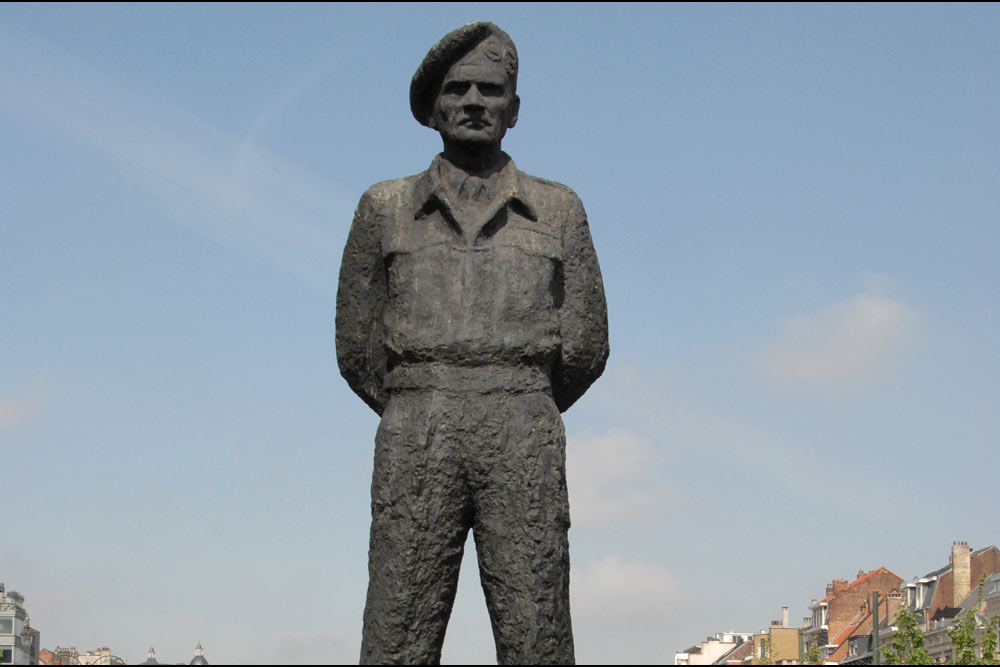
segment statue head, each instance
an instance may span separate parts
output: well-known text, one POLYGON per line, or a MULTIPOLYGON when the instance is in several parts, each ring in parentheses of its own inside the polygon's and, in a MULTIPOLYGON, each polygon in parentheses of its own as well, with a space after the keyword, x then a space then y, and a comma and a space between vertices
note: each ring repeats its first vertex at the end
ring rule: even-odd
POLYGON ((518 117, 519 99, 516 93, 518 62, 516 48, 508 35, 491 22, 474 22, 452 31, 431 48, 412 79, 410 90, 411 112, 420 123, 440 132, 446 144, 484 144, 498 147, 508 128, 514 127, 518 117))

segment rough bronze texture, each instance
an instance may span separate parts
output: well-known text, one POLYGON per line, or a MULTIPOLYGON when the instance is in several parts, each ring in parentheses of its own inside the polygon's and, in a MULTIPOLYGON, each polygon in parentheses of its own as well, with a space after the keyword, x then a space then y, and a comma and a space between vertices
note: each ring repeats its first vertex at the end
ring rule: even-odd
POLYGON ((518 121, 517 52, 511 39, 492 23, 478 22, 452 31, 432 48, 414 76, 409 95, 414 118, 441 133, 444 149, 423 173, 374 185, 361 198, 344 252, 337 298, 337 352, 341 372, 351 387, 381 418, 375 442, 368 594, 363 629, 361 663, 438 663, 469 529, 473 531, 499 664, 574 663, 569 601, 568 504, 565 471, 565 434, 560 417, 602 373, 608 355, 607 312, 600 272, 582 203, 569 187, 522 173, 501 149, 502 136, 518 121))

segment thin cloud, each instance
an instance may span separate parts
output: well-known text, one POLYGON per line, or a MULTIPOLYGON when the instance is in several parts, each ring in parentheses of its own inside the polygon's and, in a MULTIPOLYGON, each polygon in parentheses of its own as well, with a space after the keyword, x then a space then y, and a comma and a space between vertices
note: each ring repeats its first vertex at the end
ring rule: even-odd
POLYGON ((569 438, 567 452, 567 476, 569 480, 571 515, 574 525, 599 525, 636 512, 654 503, 663 504, 666 500, 666 489, 654 480, 657 464, 662 463, 663 457, 655 451, 647 439, 625 430, 618 429, 601 436, 586 434, 569 438))
POLYGON ((0 399, 0 430, 14 430, 29 421, 39 413, 46 402, 44 396, 37 394, 33 394, 26 397, 11 399, 0 399))
POLYGON ((758 368, 770 378, 783 382, 831 386, 855 385, 874 379, 889 369, 896 353, 915 333, 916 315, 904 302, 870 294, 862 294, 849 300, 833 304, 815 313, 791 318, 785 323, 781 339, 760 352, 755 361, 758 368))
MULTIPOLYGON (((774 431, 764 422, 756 421, 744 415, 732 414, 725 405, 708 403, 695 397, 679 378, 662 374, 647 374, 644 369, 626 365, 612 364, 605 378, 593 388, 596 409, 605 414, 608 422, 627 423, 636 437, 669 444, 671 460, 685 466, 699 462, 752 477, 790 497, 800 497, 821 507, 835 496, 845 512, 860 511, 874 501, 890 504, 905 501, 920 505, 924 500, 902 481, 875 471, 863 472, 849 459, 831 459, 825 455, 820 442, 774 431), (843 481, 839 487, 816 486, 815 479, 837 478, 843 481)), ((574 477, 573 438, 569 438, 567 462, 573 523, 578 523, 577 492, 582 490, 574 477)), ((688 489, 671 494, 669 507, 683 511, 693 500, 688 489)), ((650 483, 663 477, 665 471, 650 468, 650 483)))
MULTIPOLYGON (((163 108, 115 86, 79 61, 40 39, 0 26, 0 86, 5 92, 0 98, 0 111, 18 122, 37 127, 76 144, 95 148, 123 168, 122 172, 151 194, 150 200, 175 221, 224 244, 246 249, 320 287, 332 290, 331 279, 354 204, 331 183, 251 144, 255 134, 277 110, 269 108, 242 141, 188 114, 163 108), (341 234, 330 233, 331 220, 343 220, 341 234)), ((289 94, 293 96, 316 77, 309 76, 289 94)), ((283 97, 276 108, 287 102, 283 97)))
POLYGON ((610 554, 586 564, 582 570, 574 568, 571 573, 571 597, 578 658, 593 663, 658 662, 671 647, 662 645, 663 629, 678 619, 688 605, 689 596, 670 571, 658 564, 623 560, 618 554, 610 554))

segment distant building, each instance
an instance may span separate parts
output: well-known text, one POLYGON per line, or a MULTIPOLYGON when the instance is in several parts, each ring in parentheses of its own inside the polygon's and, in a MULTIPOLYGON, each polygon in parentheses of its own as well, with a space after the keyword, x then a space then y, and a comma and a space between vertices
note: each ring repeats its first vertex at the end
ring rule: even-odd
POLYGON ((6 595, 4 583, 0 583, 0 666, 11 665, 39 665, 40 635, 36 629, 31 628, 28 614, 22 605, 22 599, 12 591, 10 595, 6 595))
POLYGON ((78 664, 83 665, 122 665, 127 664, 125 660, 112 654, 110 649, 105 646, 82 654, 78 654, 78 664))
POLYGON ((878 627, 879 645, 888 643, 891 639, 893 625, 897 618, 899 609, 903 602, 902 591, 896 590, 884 595, 879 595, 877 613, 873 613, 873 603, 871 599, 866 602, 844 632, 832 642, 837 647, 828 656, 829 661, 847 665, 866 665, 873 664, 875 644, 874 625, 877 619, 878 627))
POLYGON ((675 653, 674 665, 755 665, 765 661, 774 664, 799 664, 801 660, 800 628, 790 627, 788 620, 788 607, 782 607, 782 620, 773 620, 768 630, 763 630, 758 633, 741 633, 733 632, 717 633, 714 638, 710 637, 700 644, 675 653))
POLYGON ((993 545, 973 552, 966 542, 954 542, 948 565, 906 583, 903 587, 907 602, 923 622, 925 631, 933 630, 935 621, 953 617, 962 601, 972 592, 982 578, 1000 572, 1000 551, 993 545))
POLYGON ((718 659, 714 664, 719 665, 739 665, 748 664, 753 658, 754 641, 750 640, 738 645, 729 653, 718 659))
POLYGON ((674 665, 711 665, 733 653, 737 648, 746 643, 752 645, 753 633, 724 632, 726 633, 717 633, 714 637, 709 637, 700 644, 675 653, 674 665))
POLYGON ((886 568, 882 567, 869 572, 859 571, 856 579, 852 583, 844 579, 833 580, 826 588, 826 597, 819 601, 813 600, 809 608, 812 615, 810 626, 803 633, 803 652, 807 653, 815 647, 819 648, 820 658, 827 662, 830 655, 837 653, 841 644, 847 641, 853 631, 857 631, 859 613, 870 599, 873 592, 878 591, 883 597, 890 592, 898 590, 904 580, 886 568))
POLYGON ((196 647, 195 652, 194 658, 190 661, 189 665, 210 665, 204 655, 203 649, 199 641, 196 647))
POLYGON ((40 664, 55 665, 86 665, 90 666, 103 665, 127 665, 127 660, 112 654, 107 646, 80 654, 76 647, 65 648, 57 646, 53 652, 46 649, 41 650, 40 664))
MULTIPOLYGON (((188 664, 193 665, 209 665, 209 663, 205 657, 203 649, 200 643, 198 643, 195 649, 195 655, 188 664)), ((143 662, 137 664, 144 665, 150 665, 173 664, 171 663, 161 663, 157 661, 156 651, 151 646, 147 654, 147 659, 143 662)), ((176 663, 180 665, 184 663, 176 663)))
POLYGON ((75 647, 66 648, 58 646, 50 654, 50 665, 79 665, 79 653, 75 647))
POLYGON ((954 649, 948 631, 962 611, 971 610, 981 616, 992 616, 1000 611, 1000 553, 994 545, 974 552, 965 542, 954 542, 949 565, 905 585, 908 595, 921 606, 914 608, 924 619, 925 647, 937 663, 944 663, 955 659, 954 649))
POLYGON ((801 629, 796 627, 790 627, 788 617, 788 607, 782 607, 782 618, 778 620, 772 620, 768 630, 754 635, 754 649, 751 659, 745 660, 743 664, 760 664, 765 661, 776 665, 797 664, 802 663, 802 644, 800 640, 801 629))

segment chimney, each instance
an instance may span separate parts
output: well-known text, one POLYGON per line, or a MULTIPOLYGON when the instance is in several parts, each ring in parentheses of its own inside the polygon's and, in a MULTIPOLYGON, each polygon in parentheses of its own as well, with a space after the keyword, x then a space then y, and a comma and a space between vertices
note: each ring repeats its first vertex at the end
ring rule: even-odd
POLYGON ((967 543, 963 541, 953 542, 951 559, 953 580, 953 598, 951 606, 958 607, 971 591, 971 550, 967 543))
POLYGON ((789 607, 783 605, 782 610, 782 622, 781 627, 785 628, 789 627, 789 607))
POLYGON ((903 602, 903 596, 901 591, 893 591, 888 593, 885 599, 886 603, 886 608, 885 617, 888 626, 894 623, 897 617, 899 608, 903 602))

